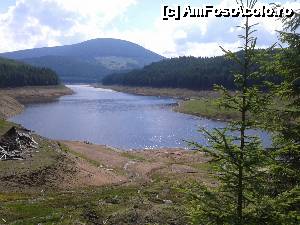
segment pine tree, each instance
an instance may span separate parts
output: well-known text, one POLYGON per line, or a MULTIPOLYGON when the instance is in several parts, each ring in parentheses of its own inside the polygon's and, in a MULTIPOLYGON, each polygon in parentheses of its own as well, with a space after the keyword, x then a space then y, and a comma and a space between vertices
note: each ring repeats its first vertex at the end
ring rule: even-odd
POLYGON ((295 32, 300 26, 300 14, 296 13, 294 17, 290 19, 284 18, 284 31, 279 32, 281 41, 289 46, 285 48, 282 48, 280 52, 275 55, 275 63, 269 66, 274 69, 274 73, 280 74, 283 78, 283 82, 278 85, 273 85, 272 87, 274 95, 276 94, 281 100, 281 101, 286 103, 284 106, 276 110, 274 115, 277 120, 275 124, 273 123, 274 128, 276 131, 274 151, 277 161, 277 165, 280 166, 280 170, 285 173, 283 178, 281 179, 284 184, 283 190, 288 190, 300 185, 300 34, 295 32))
MULTIPOLYGON (((206 152, 211 159, 218 183, 217 187, 213 188, 204 187, 200 187, 191 191, 193 198, 191 210, 191 219, 194 224, 234 224, 238 225, 251 224, 257 224, 255 213, 255 206, 260 204, 261 199, 265 194, 267 183, 266 176, 269 160, 268 153, 262 145, 260 138, 254 135, 249 135, 249 130, 260 127, 260 122, 256 115, 260 115, 269 106, 270 95, 263 93, 263 87, 255 80, 263 80, 264 76, 258 70, 259 52, 255 49, 256 45, 256 38, 253 36, 255 32, 255 24, 251 25, 247 16, 244 25, 239 27, 244 31, 244 34, 238 36, 244 43, 241 48, 243 53, 240 57, 230 51, 223 50, 228 58, 235 62, 238 66, 239 70, 234 72, 235 83, 237 91, 232 93, 222 86, 217 86, 216 89, 221 92, 222 96, 218 101, 220 106, 236 111, 240 113, 240 119, 229 123, 227 127, 222 129, 215 129, 213 133, 202 129, 209 141, 209 146, 202 146, 196 143, 190 143, 200 151, 206 152)), ((254 8, 257 0, 250 0, 245 3, 241 0, 240 4, 244 7, 254 8)))
POLYGON ((281 83, 276 85, 272 83, 268 83, 275 99, 281 103, 279 108, 278 103, 267 109, 265 113, 265 128, 274 131, 273 148, 271 150, 273 160, 269 168, 267 180, 269 180, 268 192, 263 199, 262 204, 256 206, 257 222, 263 218, 273 225, 292 225, 300 224, 300 34, 296 32, 300 25, 300 14, 296 12, 294 18, 283 18, 284 30, 279 32, 280 40, 288 47, 282 47, 277 50, 275 54, 268 55, 267 60, 261 63, 266 73, 280 75, 282 79, 281 83))

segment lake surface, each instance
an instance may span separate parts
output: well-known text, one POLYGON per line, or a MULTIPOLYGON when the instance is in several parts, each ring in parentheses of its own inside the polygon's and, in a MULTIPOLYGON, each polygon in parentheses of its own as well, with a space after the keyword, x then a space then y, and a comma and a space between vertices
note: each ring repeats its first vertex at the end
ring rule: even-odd
MULTIPOLYGON (((225 127, 225 123, 179 113, 172 111, 172 107, 177 101, 170 98, 164 98, 145 96, 132 95, 105 89, 94 88, 89 86, 79 85, 70 85, 69 87, 75 91, 74 95, 61 97, 58 101, 47 103, 27 105, 26 110, 21 114, 11 118, 11 121, 21 124, 27 128, 35 131, 41 135, 50 138, 62 140, 73 140, 88 141, 93 143, 102 144, 123 149, 144 149, 168 147, 188 147, 184 140, 193 141, 197 141, 204 145, 208 141, 197 130, 204 127, 208 129, 225 127)), ((266 136, 266 134, 262 133, 259 135, 266 136)))

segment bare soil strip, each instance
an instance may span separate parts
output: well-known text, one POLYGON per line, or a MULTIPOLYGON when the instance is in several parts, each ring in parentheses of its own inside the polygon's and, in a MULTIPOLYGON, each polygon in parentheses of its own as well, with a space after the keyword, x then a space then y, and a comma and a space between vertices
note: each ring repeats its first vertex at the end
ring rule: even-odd
POLYGON ((208 160, 202 153, 189 151, 180 149, 165 149, 134 151, 120 151, 112 149, 102 145, 96 145, 79 142, 69 141, 63 141, 62 145, 66 146, 70 157, 72 157, 79 172, 73 178, 75 187, 87 186, 111 185, 129 183, 138 183, 151 182, 153 175, 157 174, 170 177, 177 179, 181 177, 190 177, 197 180, 211 182, 207 173, 207 171, 199 170, 197 165, 206 163, 208 160))
POLYGON ((191 99, 196 98, 196 99, 203 98, 214 98, 219 97, 219 96, 218 92, 214 91, 204 91, 194 90, 179 88, 163 88, 141 87, 135 87, 125 86, 113 85, 109 86, 98 84, 93 86, 97 88, 111 89, 116 91, 121 92, 146 96, 153 96, 168 97, 187 100, 187 99, 191 99))

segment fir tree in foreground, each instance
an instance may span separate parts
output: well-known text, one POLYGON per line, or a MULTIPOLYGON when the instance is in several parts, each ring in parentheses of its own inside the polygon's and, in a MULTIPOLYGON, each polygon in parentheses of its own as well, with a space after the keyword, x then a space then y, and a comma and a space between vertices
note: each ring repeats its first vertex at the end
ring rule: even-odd
MULTIPOLYGON (((240 113, 240 119, 229 123, 227 127, 222 129, 215 129, 213 133, 202 129, 209 141, 209 146, 201 146, 196 143, 190 143, 200 151, 206 152, 210 158, 218 181, 217 187, 210 188, 203 186, 195 187, 191 190, 193 198, 190 211, 191 219, 194 224, 228 224, 232 225, 257 224, 256 210, 256 206, 262 204, 262 200, 266 190, 267 182, 266 178, 267 170, 270 162, 268 153, 262 145, 259 137, 249 134, 249 130, 260 127, 260 121, 256 116, 260 114, 267 109, 270 103, 270 95, 263 93, 264 87, 256 81, 263 80, 264 76, 259 72, 257 67, 260 57, 259 53, 256 49, 255 24, 250 24, 248 16, 246 17, 243 25, 240 27, 244 33, 239 36, 243 44, 241 47, 243 54, 241 58, 235 54, 222 48, 228 58, 237 64, 239 69, 234 72, 234 80, 237 90, 236 92, 232 93, 222 86, 217 86, 216 89, 221 92, 222 96, 218 101, 220 106, 236 111, 240 113)), ((246 2, 238 2, 244 7, 252 8, 256 5, 256 0, 250 0, 246 2)))
POLYGON ((280 39, 287 47, 282 48, 274 55, 268 55, 270 60, 266 61, 262 64, 266 73, 279 75, 284 79, 282 83, 276 85, 269 83, 272 93, 281 102, 281 107, 270 107, 265 114, 265 128, 274 131, 273 149, 271 149, 272 161, 268 171, 268 178, 269 182, 267 194, 263 199, 262 204, 256 207, 256 214, 268 221, 268 224, 281 225, 292 225, 300 224, 300 34, 296 32, 300 25, 300 15, 298 10, 293 18, 283 18, 284 30, 279 32, 280 39))

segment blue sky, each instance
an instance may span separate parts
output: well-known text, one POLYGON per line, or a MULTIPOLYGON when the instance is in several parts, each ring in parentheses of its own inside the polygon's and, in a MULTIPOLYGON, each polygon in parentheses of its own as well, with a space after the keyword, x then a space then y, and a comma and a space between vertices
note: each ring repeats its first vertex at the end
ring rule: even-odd
POLYGON ((13 6, 15 4, 16 0, 2 0, 0 4, 0 11, 1 13, 6 11, 9 6, 13 6))
MULTIPOLYGON (((212 5, 222 7, 236 6, 235 0, 158 0, 83 0, 0 0, 0 52, 10 51, 30 48, 71 44, 95 38, 109 37, 123 39, 134 42, 167 57, 186 55, 201 56, 212 56, 222 54, 219 45, 232 50, 237 50, 240 44, 236 36, 241 32, 235 26, 242 24, 242 18, 236 19, 213 18, 188 20, 178 22, 161 20, 161 5, 188 5, 195 6, 212 5)), ((266 47, 272 45, 277 39, 275 30, 281 30, 281 23, 272 18, 254 19, 253 22, 260 22, 258 29, 259 47, 266 47)), ((295 10, 300 8, 300 1, 288 0, 276 1, 295 10)), ((273 2, 268 0, 261 0, 258 4, 273 2)))

